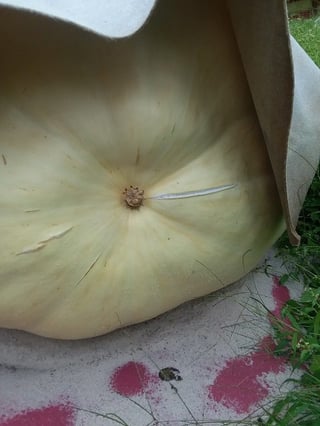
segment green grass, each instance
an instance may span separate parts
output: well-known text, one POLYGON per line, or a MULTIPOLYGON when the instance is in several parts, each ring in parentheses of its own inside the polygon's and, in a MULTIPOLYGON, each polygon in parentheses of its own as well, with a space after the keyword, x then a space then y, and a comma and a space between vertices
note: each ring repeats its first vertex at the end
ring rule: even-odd
MULTIPOLYGON (((304 372, 300 380, 294 380, 295 387, 286 396, 278 400, 268 413, 268 418, 263 424, 270 426, 318 426, 320 422, 320 175, 319 168, 309 191, 300 216, 297 229, 302 238, 301 247, 291 247, 285 234, 278 242, 278 253, 282 258, 287 267, 289 272, 281 277, 281 282, 284 283, 290 279, 296 280, 304 284, 304 288, 301 298, 297 301, 291 300, 283 307, 281 319, 275 319, 273 325, 276 343, 275 354, 279 356, 286 356, 294 368, 302 367, 304 372)), ((292 34, 312 58, 316 64, 320 67, 320 18, 306 20, 298 19, 290 21, 290 29, 292 34)))
POLYGON ((317 63, 320 67, 320 17, 315 17, 311 19, 290 19, 290 32, 297 40, 306 51, 316 64, 317 63))

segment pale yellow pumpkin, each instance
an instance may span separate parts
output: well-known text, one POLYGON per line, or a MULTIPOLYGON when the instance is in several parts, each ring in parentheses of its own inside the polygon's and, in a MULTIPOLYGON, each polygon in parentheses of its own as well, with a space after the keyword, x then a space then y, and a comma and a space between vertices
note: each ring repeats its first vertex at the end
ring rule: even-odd
POLYGON ((2 62, 0 73, 0 228, 0 326, 21 329, 49 337, 72 339, 100 335, 116 328, 150 319, 188 300, 210 293, 239 279, 251 270, 284 229, 281 209, 272 171, 224 1, 170 1, 159 2, 145 26, 132 37, 119 40, 107 40, 63 24, 12 12, 2 13, 0 31, 2 62), (130 186, 139 188, 132 198, 130 186), (214 192, 215 187, 223 187, 223 191, 214 192))

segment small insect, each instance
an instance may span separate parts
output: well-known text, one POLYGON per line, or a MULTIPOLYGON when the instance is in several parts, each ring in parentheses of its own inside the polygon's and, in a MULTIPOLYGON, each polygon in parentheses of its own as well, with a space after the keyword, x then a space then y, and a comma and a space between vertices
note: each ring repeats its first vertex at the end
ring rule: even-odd
POLYGON ((161 369, 159 372, 159 378, 164 381, 170 381, 174 380, 177 381, 181 381, 182 379, 182 377, 180 375, 180 371, 177 369, 173 367, 168 367, 161 369))

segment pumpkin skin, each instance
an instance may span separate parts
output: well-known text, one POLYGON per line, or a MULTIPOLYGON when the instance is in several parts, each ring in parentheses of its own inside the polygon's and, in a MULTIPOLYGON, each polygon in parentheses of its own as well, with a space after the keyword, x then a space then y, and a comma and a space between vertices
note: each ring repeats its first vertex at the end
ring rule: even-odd
POLYGON ((100 335, 120 327, 150 319, 184 302, 210 293, 239 279, 252 269, 284 229, 282 213, 271 167, 242 66, 225 1, 160 1, 146 25, 132 37, 119 40, 106 40, 67 25, 11 11, 1 14, 0 42, 3 59, 0 74, 0 152, 3 161, 0 167, 1 249, 0 274, 0 326, 26 330, 43 336, 66 339, 77 339, 100 335), (235 185, 228 190, 208 195, 166 200, 152 197, 162 194, 194 191, 224 185, 235 185), (129 208, 122 194, 131 184, 144 191, 143 204, 138 208, 129 208))

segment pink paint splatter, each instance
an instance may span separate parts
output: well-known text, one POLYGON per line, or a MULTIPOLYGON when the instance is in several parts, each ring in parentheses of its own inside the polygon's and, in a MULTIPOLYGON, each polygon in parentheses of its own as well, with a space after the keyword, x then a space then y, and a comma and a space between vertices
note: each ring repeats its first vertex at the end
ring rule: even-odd
POLYGON ((22 412, 9 419, 0 418, 0 426, 75 426, 75 414, 73 410, 70 406, 64 405, 56 405, 22 412))
POLYGON ((284 305, 290 298, 289 289, 285 286, 280 284, 280 282, 279 277, 273 277, 273 281, 272 294, 274 301, 275 305, 275 309, 272 311, 273 315, 280 319, 281 316, 281 310, 284 305))
MULTIPOLYGON (((219 373, 214 382, 209 388, 209 398, 221 403, 228 408, 232 409, 239 414, 248 413, 251 407, 261 401, 268 395, 269 391, 268 386, 259 382, 259 378, 264 374, 269 373, 279 373, 285 369, 287 359, 274 357, 270 352, 274 349, 275 345, 271 336, 266 336, 260 343, 257 350, 246 356, 231 359, 227 361, 224 367, 219 373)), ((273 279, 272 295, 275 303, 275 308, 271 313, 279 319, 281 315, 281 310, 284 305, 290 298, 290 296, 288 288, 280 284, 278 276, 273 279)))
POLYGON ((209 386, 209 398, 221 403, 228 408, 232 409, 239 414, 248 413, 251 407, 261 401, 267 396, 269 391, 267 385, 261 383, 257 380, 264 374, 269 373, 279 373, 285 369, 286 361, 281 358, 276 358, 269 353, 274 345, 271 336, 267 336, 262 341, 259 346, 258 350, 248 355, 228 360, 225 365, 216 378, 213 385, 209 386))
POLYGON ((159 383, 159 379, 157 375, 151 374, 150 372, 144 364, 136 362, 131 361, 115 370, 111 378, 110 382, 112 390, 120 395, 129 397, 136 396, 142 394, 146 392, 155 385, 159 383))
POLYGON ((280 284, 280 280, 279 277, 273 277, 273 281, 272 294, 274 301, 275 307, 273 311, 267 316, 271 324, 277 323, 277 327, 282 326, 285 332, 285 329, 289 329, 291 324, 289 318, 281 318, 281 311, 286 302, 290 299, 290 294, 288 288, 285 286, 280 284), (281 320, 281 324, 277 319, 281 320))

